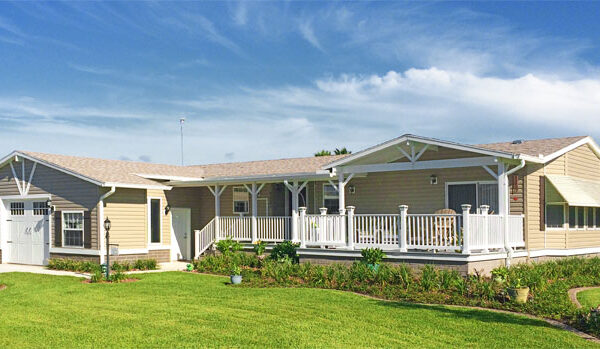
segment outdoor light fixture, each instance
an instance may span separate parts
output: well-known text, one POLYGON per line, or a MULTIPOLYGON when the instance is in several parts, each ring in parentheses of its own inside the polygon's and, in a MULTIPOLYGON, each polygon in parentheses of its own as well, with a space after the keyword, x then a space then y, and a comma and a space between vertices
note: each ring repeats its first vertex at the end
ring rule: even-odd
POLYGON ((171 208, 171 207, 168 203, 165 208, 165 215, 166 215, 170 212, 171 208))
POLYGON ((109 256, 110 252, 109 245, 109 231, 111 227, 111 222, 109 218, 107 217, 104 222, 104 227, 106 234, 105 239, 106 237, 106 277, 107 281, 109 279, 110 269, 109 256))
POLYGON ((436 185, 438 182, 438 177, 434 174, 433 173, 430 177, 430 184, 432 185, 436 185))
POLYGON ((350 185, 348 188, 348 192, 351 194, 355 194, 355 187, 354 185, 350 185))

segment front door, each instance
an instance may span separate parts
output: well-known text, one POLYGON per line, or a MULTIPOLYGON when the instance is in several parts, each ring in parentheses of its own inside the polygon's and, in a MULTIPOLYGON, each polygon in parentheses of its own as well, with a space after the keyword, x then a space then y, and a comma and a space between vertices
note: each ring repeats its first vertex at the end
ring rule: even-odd
POLYGON ((22 200, 18 201, 12 201, 7 203, 8 220, 10 231, 8 243, 10 253, 7 259, 10 263, 41 265, 47 264, 49 257, 49 216, 45 201, 22 200))
POLYGON ((189 260, 191 253, 191 209, 187 208, 174 208, 171 210, 172 216, 172 229, 174 240, 171 245, 171 260, 189 260))

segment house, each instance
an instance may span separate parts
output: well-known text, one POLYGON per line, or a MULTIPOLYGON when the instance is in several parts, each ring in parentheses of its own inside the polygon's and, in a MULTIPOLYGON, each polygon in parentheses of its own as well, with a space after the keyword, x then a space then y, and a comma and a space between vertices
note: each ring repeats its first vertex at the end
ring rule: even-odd
POLYGON ((104 262, 106 252, 103 222, 108 217, 113 224, 110 230, 111 260, 154 258, 161 262, 179 259, 189 260, 206 251, 216 240, 228 237, 247 243, 259 240, 275 243, 285 240, 299 241, 301 260, 350 260, 359 256, 361 247, 379 247, 386 250, 389 260, 418 264, 433 263, 461 269, 465 272, 528 260, 600 253, 600 149, 591 137, 573 137, 472 145, 412 135, 405 135, 349 155, 300 158, 191 166, 176 166, 15 151, 0 160, 0 254, 2 263, 45 264, 49 258, 66 257, 104 262))

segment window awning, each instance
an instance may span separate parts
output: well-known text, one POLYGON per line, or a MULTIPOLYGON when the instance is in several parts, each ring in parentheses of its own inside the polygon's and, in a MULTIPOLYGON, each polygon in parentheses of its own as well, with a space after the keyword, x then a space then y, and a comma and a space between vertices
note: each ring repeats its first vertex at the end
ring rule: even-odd
POLYGON ((600 182, 576 178, 570 176, 552 175, 546 175, 546 177, 570 206, 577 206, 600 207, 600 182))

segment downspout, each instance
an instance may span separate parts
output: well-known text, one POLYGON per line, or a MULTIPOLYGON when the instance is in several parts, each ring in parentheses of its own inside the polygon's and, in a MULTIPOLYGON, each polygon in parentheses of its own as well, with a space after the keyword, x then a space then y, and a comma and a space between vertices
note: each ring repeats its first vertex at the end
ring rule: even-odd
MULTIPOLYGON (((513 250, 509 243, 508 238, 508 217, 510 213, 510 201, 507 197, 506 206, 504 224, 504 230, 505 234, 504 241, 505 248, 507 252, 506 265, 509 268, 513 257, 513 250)), ((521 163, 514 168, 506 172, 506 179, 505 177, 507 189, 508 189, 508 176, 525 167, 526 163, 524 159, 521 159, 521 163)))
POLYGON ((101 196, 99 200, 99 211, 98 215, 100 218, 98 223, 100 235, 100 239, 101 243, 99 250, 101 251, 100 256, 100 264, 104 263, 104 260, 106 251, 102 251, 105 245, 105 236, 103 220, 104 220, 104 200, 114 194, 116 190, 116 186, 112 186, 110 190, 106 193, 101 196))

